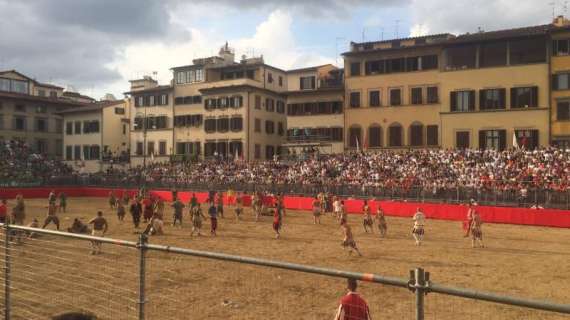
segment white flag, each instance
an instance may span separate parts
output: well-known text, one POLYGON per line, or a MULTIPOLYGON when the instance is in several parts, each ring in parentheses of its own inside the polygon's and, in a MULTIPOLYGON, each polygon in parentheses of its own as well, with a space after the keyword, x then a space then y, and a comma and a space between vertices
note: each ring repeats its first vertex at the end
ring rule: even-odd
POLYGON ((152 152, 151 155, 151 161, 154 161, 154 152, 152 152))
POLYGON ((513 148, 519 149, 519 147, 516 135, 517 134, 513 133, 513 141, 512 139, 513 148))
POLYGON ((360 147, 358 137, 354 137, 356 138, 356 146, 357 152, 360 152, 360 147))

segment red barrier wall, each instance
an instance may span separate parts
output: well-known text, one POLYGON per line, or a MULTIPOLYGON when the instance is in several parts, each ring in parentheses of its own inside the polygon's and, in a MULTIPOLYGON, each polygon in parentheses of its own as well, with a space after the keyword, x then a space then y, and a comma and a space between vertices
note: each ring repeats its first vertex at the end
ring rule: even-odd
MULTIPOLYGON (((500 223, 570 228, 570 211, 548 209, 536 210, 524 208, 479 206, 478 210, 483 220, 488 223, 500 223)), ((458 205, 427 203, 418 203, 387 201, 368 201, 373 213, 376 211, 377 206, 381 205, 387 216, 411 217, 418 207, 422 208, 428 218, 461 221, 465 219, 467 210, 465 206, 458 205)), ((117 196, 122 196, 123 192, 128 192, 131 197, 137 190, 80 187, 76 188, 54 188, 44 187, 42 188, 0 188, 0 199, 13 199, 18 194, 22 194, 26 198, 47 198, 50 191, 54 189, 56 193, 65 192, 68 197, 107 197, 110 191, 114 191, 117 196)), ((311 210, 313 198, 305 197, 285 196, 284 201, 285 208, 293 210, 311 210)), ((360 213, 364 200, 344 199, 347 212, 355 214, 360 213)), ((152 190, 151 194, 167 201, 172 201, 172 195, 170 191, 152 190)), ((188 202, 193 192, 185 191, 178 191, 178 197, 184 202, 188 202)), ((198 201, 202 203, 206 201, 208 194, 204 192, 195 192, 198 201)), ((250 206, 251 198, 247 195, 244 199, 244 206, 250 206)), ((268 204, 273 203, 273 198, 267 196, 263 201, 268 204)), ((228 203, 228 197, 224 195, 224 203, 228 203)))

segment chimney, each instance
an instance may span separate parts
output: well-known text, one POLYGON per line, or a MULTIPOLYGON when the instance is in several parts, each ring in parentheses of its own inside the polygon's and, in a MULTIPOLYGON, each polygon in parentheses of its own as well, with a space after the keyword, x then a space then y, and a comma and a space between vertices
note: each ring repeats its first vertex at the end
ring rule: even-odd
POLYGON ((570 24, 570 20, 566 19, 563 15, 560 15, 555 18, 554 19, 552 24, 556 27, 562 27, 569 26, 570 24))

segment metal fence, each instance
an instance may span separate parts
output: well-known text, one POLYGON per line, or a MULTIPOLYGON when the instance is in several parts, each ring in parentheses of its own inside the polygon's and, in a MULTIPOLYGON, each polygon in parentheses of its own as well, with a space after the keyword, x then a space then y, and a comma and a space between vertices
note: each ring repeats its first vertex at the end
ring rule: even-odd
POLYGON ((349 278, 371 283, 359 289, 367 299, 374 318, 395 319, 566 319, 570 312, 570 305, 523 299, 466 289, 444 286, 431 281, 429 273, 419 268, 411 270, 409 279, 354 272, 161 245, 148 243, 146 236, 141 234, 138 242, 120 240, 3 224, 0 228, 1 246, 0 262, 4 265, 0 277, 4 281, 0 311, 5 319, 46 319, 53 315, 72 310, 93 313, 100 319, 284 319, 315 319, 332 318, 340 295, 338 278, 349 278), (103 244, 103 254, 89 255, 90 246, 95 240, 103 244), (299 308, 295 301, 303 301, 299 308))
POLYGON ((522 207, 538 207, 570 210, 570 191, 560 191, 544 189, 530 189, 524 197, 519 190, 513 189, 504 190, 489 188, 479 188, 463 187, 439 189, 415 187, 410 188, 396 187, 371 187, 351 185, 338 185, 334 186, 299 184, 265 184, 221 183, 188 183, 176 177, 164 177, 160 180, 145 179, 137 176, 125 178, 109 175, 96 175, 94 176, 80 176, 52 178, 44 181, 42 185, 57 186, 92 186, 122 188, 138 188, 144 184, 147 188, 202 191, 213 190, 220 191, 233 190, 251 193, 259 190, 275 194, 314 196, 321 192, 330 193, 344 197, 369 198, 436 203, 448 203, 452 204, 465 203, 473 199, 482 205, 522 207))

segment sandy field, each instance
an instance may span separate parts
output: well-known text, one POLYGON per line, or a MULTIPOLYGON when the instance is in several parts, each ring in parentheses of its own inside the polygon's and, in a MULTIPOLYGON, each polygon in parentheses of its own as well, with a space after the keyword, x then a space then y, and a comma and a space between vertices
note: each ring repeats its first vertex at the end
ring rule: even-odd
MULTIPOLYGON (((220 219, 217 237, 209 236, 209 222, 204 223, 202 236, 190 237, 191 223, 186 210, 183 227, 171 227, 172 209, 166 206, 166 235, 150 237, 151 243, 285 261, 317 266, 406 278, 411 268, 422 267, 431 273, 431 281, 451 286, 469 288, 522 297, 570 303, 570 230, 549 228, 491 224, 484 224, 485 249, 472 249, 470 240, 463 238, 460 223, 428 219, 424 246, 416 247, 410 233, 412 224, 410 219, 388 217, 388 236, 382 240, 376 231, 372 234, 363 232, 361 216, 349 214, 349 221, 364 257, 350 256, 340 247, 342 232, 333 217, 323 216, 321 225, 314 225, 310 213, 287 211, 280 240, 274 238, 270 216, 256 223, 248 207, 241 222, 235 221, 233 208, 226 207, 225 219, 220 219)), ((346 281, 342 279, 150 251, 147 255, 145 319, 333 319, 340 298, 345 292, 346 281)), ((134 249, 105 244, 101 255, 90 255, 90 242, 45 235, 10 246, 12 319, 49 319, 50 315, 69 310, 86 310, 94 313, 101 319, 137 319, 139 252, 134 249)), ((568 316, 432 294, 426 296, 426 319, 568 319, 568 316)), ((408 290, 370 283, 360 283, 359 291, 369 304, 373 319, 414 319, 414 294, 408 290)), ((102 209, 111 226, 106 237, 137 241, 139 230, 135 230, 128 212, 124 222, 119 222, 105 199, 87 198, 70 198, 67 213, 59 214, 64 229, 77 217, 86 222, 102 209)), ((26 200, 28 223, 35 216, 43 223, 47 199, 26 200)), ((0 313, 4 313, 4 299, 0 299, 0 313)), ((0 252, 2 266, 6 259, 5 252, 0 252)), ((5 238, 2 230, 2 247, 5 238)))

